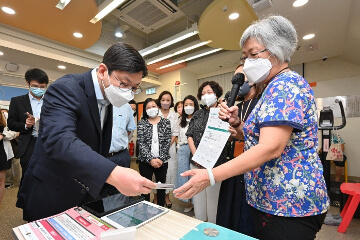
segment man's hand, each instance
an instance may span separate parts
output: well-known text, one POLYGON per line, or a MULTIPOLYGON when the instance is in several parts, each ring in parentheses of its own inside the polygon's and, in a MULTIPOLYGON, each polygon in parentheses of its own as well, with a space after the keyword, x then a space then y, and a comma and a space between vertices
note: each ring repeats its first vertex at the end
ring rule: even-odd
POLYGON ((150 161, 151 166, 155 168, 160 168, 162 166, 163 162, 163 161, 157 158, 153 159, 150 161))
POLYGON ((26 123, 26 128, 28 129, 34 126, 35 124, 35 120, 34 116, 30 114, 27 112, 26 111, 27 116, 26 123))
POLYGON ((110 184, 117 188, 121 193, 127 196, 136 196, 142 194, 148 194, 156 187, 155 183, 141 176, 138 172, 134 170, 129 168, 125 168, 118 166, 116 166, 107 179, 106 183, 110 184))

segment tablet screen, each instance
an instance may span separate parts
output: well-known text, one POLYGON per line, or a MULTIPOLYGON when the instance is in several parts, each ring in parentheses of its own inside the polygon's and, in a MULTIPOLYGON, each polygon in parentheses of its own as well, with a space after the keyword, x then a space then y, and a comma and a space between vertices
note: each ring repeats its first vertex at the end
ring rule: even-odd
POLYGON ((142 202, 136 204, 118 211, 108 215, 102 218, 104 220, 110 220, 109 223, 119 225, 117 227, 128 227, 141 225, 146 222, 155 218, 167 212, 168 210, 157 206, 147 202, 142 201, 142 202))
POLYGON ((98 217, 101 217, 111 213, 115 211, 129 206, 136 203, 144 200, 144 197, 140 196, 133 197, 129 197, 120 193, 115 195, 114 195, 83 204, 82 207, 86 210, 98 217))

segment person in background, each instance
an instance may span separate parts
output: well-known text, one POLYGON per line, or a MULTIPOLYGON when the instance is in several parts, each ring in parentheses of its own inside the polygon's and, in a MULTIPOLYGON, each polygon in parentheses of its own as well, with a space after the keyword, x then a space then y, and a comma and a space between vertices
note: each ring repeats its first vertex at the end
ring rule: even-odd
POLYGON ((174 109, 176 114, 177 115, 180 120, 181 118, 181 117, 183 110, 183 101, 178 101, 175 105, 174 109))
POLYGON ((43 102, 44 95, 49 81, 47 74, 43 70, 36 68, 28 70, 25 74, 26 83, 29 88, 29 93, 21 96, 11 98, 8 117, 8 129, 20 133, 18 145, 18 152, 16 158, 20 158, 20 162, 22 169, 22 176, 27 168, 34 149, 35 143, 37 139, 39 129, 36 128, 35 121, 39 120, 43 102))
MULTIPOLYGON (((138 156, 138 145, 136 140, 137 136, 136 133, 133 141, 132 139, 134 135, 135 131, 136 130, 132 131, 131 131, 129 135, 129 142, 132 143, 135 141, 134 147, 135 145, 135 147, 133 155, 130 156, 134 156, 135 153, 135 156, 138 156)), ((133 114, 134 118, 135 124, 137 124, 137 104, 135 100, 131 100, 129 103, 132 109, 133 114)))
POLYGON ((292 23, 287 19, 281 16, 269 16, 250 25, 244 32, 241 38, 240 43, 243 53, 244 66, 243 70, 249 82, 253 84, 263 82, 266 87, 260 99, 245 123, 241 123, 236 105, 230 108, 225 103, 221 105, 219 115, 220 119, 228 119, 230 125, 245 136, 245 152, 236 158, 209 171, 201 169, 187 171, 181 176, 192 176, 190 180, 179 189, 174 190, 175 196, 179 198, 189 198, 215 182, 219 182, 234 176, 245 173, 247 203, 252 206, 252 213, 255 226, 256 238, 261 240, 290 239, 297 239, 302 240, 315 239, 316 233, 320 230, 330 204, 323 173, 323 168, 317 152, 318 140, 317 113, 314 94, 307 81, 297 73, 289 69, 290 58, 297 48, 297 33, 292 23))
MULTIPOLYGON (((159 108, 157 101, 151 98, 145 100, 143 107, 143 116, 138 125, 138 136, 137 141, 139 145, 139 155, 138 157, 140 174, 151 181, 153 175, 155 175, 156 182, 165 183, 168 165, 168 161, 170 158, 169 150, 171 139, 171 124, 169 120, 162 117, 158 116, 159 108)), ((165 201, 165 190, 157 190, 157 204, 164 207, 165 201)), ((150 201, 150 194, 145 194, 145 200, 150 201)))
POLYGON ((7 156, 4 148, 4 144, 3 138, 4 140, 4 136, 3 132, 6 126, 6 121, 3 114, 0 114, 0 204, 2 200, 4 195, 5 189, 5 184, 6 170, 10 169, 10 163, 7 159, 7 156))
POLYGON ((119 107, 129 102, 134 96, 142 91, 140 85, 142 78, 147 75, 146 63, 138 51, 128 44, 119 42, 114 44, 105 52, 102 63, 96 68, 81 74, 68 74, 52 83, 48 89, 45 96, 41 114, 39 134, 31 160, 23 178, 18 195, 16 206, 23 209, 24 220, 32 221, 51 216, 101 197, 101 193, 105 182, 117 188, 123 195, 132 196, 150 193, 156 186, 153 182, 143 177, 135 170, 118 166, 107 158, 110 147, 113 122, 112 106, 119 107))
MULTIPOLYGON (((176 116, 175 112, 170 110, 174 106, 174 102, 173 97, 171 93, 167 91, 164 91, 159 95, 158 102, 160 106, 159 116, 165 118, 169 120, 171 124, 171 139, 169 153, 171 158, 168 161, 168 168, 166 176, 166 184, 174 184, 176 176, 177 170, 176 146, 176 139, 179 133, 178 119, 176 116)), ((169 190, 166 190, 165 201, 165 205, 168 209, 172 207, 172 202, 170 201, 169 190)))
POLYGON ((131 107, 134 119, 137 115, 137 104, 135 100, 131 100, 129 103, 129 104, 131 107))
MULTIPOLYGON (((130 168, 131 158, 128 150, 129 138, 130 133, 136 129, 136 127, 131 106, 127 103, 120 107, 113 107, 113 119, 112 138, 109 153, 107 158, 121 167, 130 168)), ((106 195, 114 195, 120 192, 114 187, 108 184, 104 193, 102 194, 106 195)))
POLYGON ((108 159, 115 163, 119 166, 130 168, 130 161, 131 163, 130 155, 128 150, 129 138, 130 133, 136 129, 135 121, 133 116, 133 112, 131 106, 127 103, 120 107, 113 107, 113 120, 112 137, 108 159))
MULTIPOLYGON (((255 227, 252 219, 251 208, 246 201, 246 194, 245 189, 244 174, 239 175, 222 181, 219 196, 217 214, 216 224, 253 237, 255 234, 255 227)), ((237 106, 239 110, 239 115, 238 115, 242 122, 245 122, 248 117, 257 103, 263 88, 263 83, 253 84, 249 84, 245 76, 245 82, 240 88, 238 95, 240 102, 237 106)), ((231 159, 234 158, 235 141, 244 142, 243 135, 239 135, 235 129, 229 126, 229 131, 234 139, 232 143, 231 159)), ((243 73, 243 64, 240 64, 236 69, 235 74, 239 73, 243 73)))
MULTIPOLYGON (((190 121, 193 115, 199 108, 198 102, 196 98, 192 95, 188 95, 183 99, 184 107, 182 108, 182 112, 179 122, 180 127, 179 132, 177 148, 178 148, 177 155, 178 167, 177 171, 175 184, 175 188, 181 187, 185 183, 187 182, 189 178, 180 177, 180 173, 190 170, 190 156, 191 154, 186 133, 188 129, 190 121)), ((194 207, 190 199, 189 204, 184 210, 185 213, 190 212, 194 207)))
MULTIPOLYGON (((198 90, 197 98, 202 102, 205 107, 206 108, 196 111, 190 121, 186 135, 188 138, 188 143, 192 156, 194 155, 204 133, 210 113, 210 108, 214 108, 218 107, 218 99, 222 96, 223 90, 217 82, 213 81, 207 81, 202 83, 198 90)), ((204 221, 216 223, 216 219, 218 199, 221 182, 217 182, 213 187, 206 188, 193 197, 195 218, 204 221)), ((214 167, 218 166, 226 161, 226 148, 224 148, 214 167)), ((204 168, 192 160, 190 160, 190 169, 204 169, 204 168)), ((187 183, 182 186, 187 185, 187 183)))
MULTIPOLYGON (((5 187, 8 188, 15 187, 19 187, 21 178, 21 170, 20 159, 14 157, 16 153, 17 149, 17 142, 16 138, 19 136, 19 132, 10 131, 6 126, 3 132, 4 136, 3 143, 4 141, 4 147, 7 157, 8 160, 11 166, 9 170, 6 171, 6 176, 5 187)), ((8 110, 6 109, 1 109, 2 113, 3 114, 6 121, 7 121, 8 117, 8 110)))

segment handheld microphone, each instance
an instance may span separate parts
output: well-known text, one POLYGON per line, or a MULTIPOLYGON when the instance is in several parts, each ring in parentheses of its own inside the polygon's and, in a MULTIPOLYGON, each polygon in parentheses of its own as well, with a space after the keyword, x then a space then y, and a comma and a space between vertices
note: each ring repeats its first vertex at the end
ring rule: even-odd
POLYGON ((230 91, 229 91, 225 94, 224 99, 224 100, 228 101, 228 100, 230 96, 230 91))
POLYGON ((234 75, 231 81, 232 81, 232 87, 229 98, 228 97, 227 106, 229 107, 233 106, 237 97, 237 95, 241 86, 243 85, 245 81, 245 77, 243 73, 238 73, 234 75))
MULTIPOLYGON (((232 107, 236 101, 237 95, 241 86, 243 85, 245 81, 245 77, 243 73, 238 73, 234 75, 231 81, 232 81, 232 87, 231 89, 229 98, 227 100, 227 105, 228 107, 232 107)), ((223 120, 227 122, 228 122, 228 119, 223 120)))

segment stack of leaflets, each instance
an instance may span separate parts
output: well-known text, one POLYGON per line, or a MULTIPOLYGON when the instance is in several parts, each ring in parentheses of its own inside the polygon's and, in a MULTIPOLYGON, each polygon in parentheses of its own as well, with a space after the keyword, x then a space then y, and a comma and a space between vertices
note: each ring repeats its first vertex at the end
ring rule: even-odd
POLYGON ((155 219, 168 212, 168 209, 153 204, 146 201, 142 201, 99 218, 91 214, 87 211, 80 207, 75 207, 56 215, 43 219, 25 224, 18 227, 18 228, 25 240, 47 240, 51 239, 58 240, 95 240, 100 239, 100 235, 102 232, 129 227, 139 227, 155 219))

